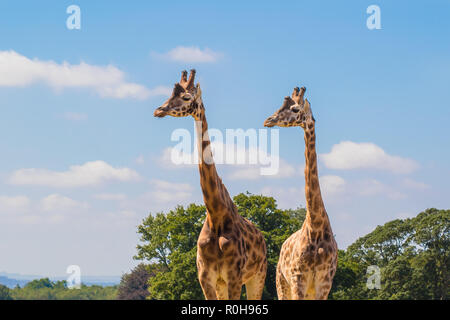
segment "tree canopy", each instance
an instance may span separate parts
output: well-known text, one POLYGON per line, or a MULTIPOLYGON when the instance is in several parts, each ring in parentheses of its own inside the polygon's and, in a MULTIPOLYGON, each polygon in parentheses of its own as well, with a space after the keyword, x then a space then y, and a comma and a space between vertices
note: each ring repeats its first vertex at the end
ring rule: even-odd
MULTIPOLYGON (((449 287, 450 210, 428 209, 412 218, 393 220, 375 228, 372 232, 358 239, 345 250, 338 250, 338 266, 329 299, 448 299, 450 292, 449 287), (370 284, 373 279, 378 279, 375 286, 370 284)), ((68 289, 66 281, 52 281, 47 278, 30 281, 21 289, 18 285, 14 290, 0 284, 0 300, 23 299, 63 300, 128 299, 204 299, 197 277, 196 258, 196 242, 206 216, 205 206, 192 204, 186 207, 180 206, 166 213, 149 214, 138 228, 140 238, 135 259, 143 261, 128 274, 123 275, 120 285, 107 287, 82 285, 80 289, 68 289)), ((293 233, 301 228, 306 214, 305 209, 285 210, 279 209, 273 197, 240 193, 233 198, 240 214, 254 223, 263 234, 267 245, 268 270, 262 299, 276 299, 275 272, 282 244, 293 233)))
POLYGON ((339 252, 339 264, 332 290, 331 297, 335 299, 449 299, 449 273, 450 261, 449 257, 450 231, 450 210, 428 209, 412 218, 402 220, 398 219, 377 227, 374 231, 359 239, 345 250, 339 252), (377 266, 380 271, 380 289, 368 289, 366 285, 368 276, 367 271, 368 266, 377 266))
MULTIPOLYGON (((135 258, 140 260, 144 260, 161 268, 160 272, 150 279, 149 284, 150 297, 157 299, 204 299, 197 277, 196 258, 196 245, 206 214, 205 207, 192 204, 185 208, 180 206, 166 214, 162 213, 148 216, 138 228, 141 238, 141 244, 137 245, 138 253, 135 258)), ((270 299, 276 296, 275 279, 276 264, 282 243, 294 232, 300 228, 305 217, 305 209, 289 210, 281 210, 277 208, 276 202, 273 198, 269 197, 241 193, 233 198, 240 214, 254 223, 263 233, 268 249, 268 270, 263 298, 270 299)))
MULTIPOLYGON (((117 286, 112 286, 104 287, 96 285, 88 286, 82 285, 80 289, 71 289, 67 287, 66 281, 59 281, 53 282, 47 278, 43 278, 30 281, 22 288, 18 286, 13 289, 9 289, 9 298, 16 300, 108 300, 115 299, 117 295, 117 286)), ((0 284, 0 300, 2 295, 2 287, 0 284)))
MULTIPOLYGON (((449 299, 449 274, 450 210, 429 209, 412 218, 390 221, 357 240, 345 250, 339 250, 338 266, 329 299, 449 299), (375 271, 379 273, 379 287, 369 289, 368 282, 375 271)), ((145 261, 158 270, 148 281, 149 298, 160 299, 204 299, 197 277, 196 260, 196 242, 206 215, 205 206, 191 204, 186 208, 179 206, 166 214, 149 215, 138 228, 141 238, 136 259, 145 261)), ((305 217, 305 209, 283 210, 277 208, 276 200, 271 197, 240 193, 233 198, 240 214, 254 223, 263 233, 268 249, 268 270, 263 299, 276 299, 275 272, 282 244, 292 233, 300 229, 305 217)))
POLYGON ((0 284, 0 300, 12 300, 11 291, 8 287, 5 286, 0 284))
POLYGON ((159 270, 155 269, 155 265, 146 265, 142 262, 131 271, 131 272, 122 276, 120 284, 118 288, 117 300, 145 300, 150 294, 148 290, 149 278, 154 276, 159 270))

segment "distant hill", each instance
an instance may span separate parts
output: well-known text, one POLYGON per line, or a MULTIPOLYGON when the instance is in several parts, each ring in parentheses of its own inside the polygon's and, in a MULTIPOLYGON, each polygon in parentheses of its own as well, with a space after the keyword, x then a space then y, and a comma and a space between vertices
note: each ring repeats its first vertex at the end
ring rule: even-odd
POLYGON ((31 280, 24 280, 12 279, 4 276, 0 276, 0 284, 7 286, 7 287, 12 288, 16 287, 18 284, 21 288, 22 287, 31 280))
MULTIPOLYGON (((12 273, 0 272, 0 284, 4 285, 10 288, 15 288, 18 284, 21 288, 31 281, 37 279, 45 278, 44 276, 32 275, 26 275, 16 274, 12 273)), ((119 276, 86 276, 82 278, 82 283, 89 286, 92 285, 107 286, 111 286, 119 284, 121 277, 119 276)), ((48 277, 53 281, 67 280, 67 277, 48 277)))

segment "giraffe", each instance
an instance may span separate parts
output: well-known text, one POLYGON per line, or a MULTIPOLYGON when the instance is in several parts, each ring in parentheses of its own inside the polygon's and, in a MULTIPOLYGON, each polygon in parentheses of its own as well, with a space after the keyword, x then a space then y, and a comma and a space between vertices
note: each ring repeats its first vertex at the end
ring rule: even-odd
POLYGON ((271 127, 277 125, 281 127, 290 127, 299 126, 304 129, 305 151, 305 190, 307 214, 301 229, 294 233, 283 243, 277 267, 276 278, 277 295, 280 300, 299 300, 308 299, 323 300, 327 299, 337 267, 337 245, 333 235, 329 219, 325 209, 320 189, 317 166, 317 158, 315 146, 315 120, 312 114, 310 103, 307 99, 303 99, 306 88, 302 86, 300 90, 297 86, 291 96, 286 96, 280 109, 271 116, 264 122, 264 126, 271 127))
POLYGON ((262 233, 248 220, 239 215, 237 209, 221 179, 217 173, 211 149, 205 112, 200 85, 194 85, 195 70, 191 70, 188 80, 186 71, 182 72, 181 81, 175 84, 171 97, 162 105, 155 110, 154 116, 161 117, 168 115, 175 117, 193 116, 195 123, 199 160, 200 183, 206 208, 206 218, 197 242, 197 265, 199 281, 206 299, 235 300, 240 299, 242 286, 245 285, 248 300, 261 300, 267 269, 266 246, 262 233))

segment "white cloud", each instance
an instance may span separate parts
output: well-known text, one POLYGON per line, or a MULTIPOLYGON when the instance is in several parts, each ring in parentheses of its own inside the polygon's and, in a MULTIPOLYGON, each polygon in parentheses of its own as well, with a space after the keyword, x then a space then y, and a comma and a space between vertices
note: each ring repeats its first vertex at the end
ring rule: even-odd
POLYGON ((239 168, 237 169, 232 170, 232 172, 226 177, 231 180, 255 180, 260 178, 263 176, 261 176, 259 167, 245 166, 239 166, 239 168))
POLYGON ((191 188, 191 186, 189 184, 185 183, 174 183, 158 179, 154 179, 149 182, 157 188, 160 189, 174 190, 176 191, 185 190, 190 190, 191 188))
MULTIPOLYGON (((220 165, 225 164, 229 170, 227 177, 232 180, 256 180, 264 177, 271 178, 286 178, 303 175, 304 164, 297 167, 292 165, 277 155, 271 154, 259 147, 250 147, 246 145, 243 146, 235 142, 231 143, 225 143, 218 141, 212 141, 211 148, 215 164, 220 165), (263 169, 266 170, 270 169, 275 174, 267 175, 262 174, 263 169)), ((193 144, 194 151, 185 150, 171 147, 164 149, 157 161, 160 166, 169 169, 180 168, 190 168, 197 166, 198 160, 197 145, 193 144)))
POLYGON ((382 148, 372 143, 357 143, 349 141, 344 141, 333 146, 330 153, 320 155, 320 159, 328 168, 345 170, 371 168, 390 171, 395 173, 404 174, 410 173, 418 168, 418 164, 413 160, 387 154, 382 148))
POLYGON ((12 173, 9 179, 9 183, 16 185, 36 185, 54 187, 77 187, 97 185, 107 181, 129 181, 138 180, 139 176, 134 170, 127 168, 115 168, 103 161, 97 161, 87 162, 82 165, 74 165, 69 167, 69 170, 60 172, 43 169, 37 169, 33 168, 27 169, 20 169, 12 173))
POLYGON ((344 222, 348 222, 352 220, 353 220, 353 216, 347 212, 338 212, 340 213, 335 213, 332 215, 336 217, 336 220, 339 220, 344 222))
POLYGON ((149 92, 149 96, 169 96, 172 94, 173 88, 164 86, 157 86, 157 87, 150 89, 149 88, 148 94, 149 92))
POLYGON ((0 196, 0 211, 3 212, 9 213, 14 212, 19 212, 27 210, 29 208, 30 202, 29 198, 25 196, 0 196))
POLYGON ((63 213, 67 211, 80 210, 88 208, 88 204, 84 202, 78 202, 68 197, 57 194, 51 194, 41 200, 40 204, 43 211, 47 212, 64 211, 63 213))
MULTIPOLYGON (((227 160, 227 155, 234 155, 230 168, 231 172, 228 176, 229 179, 234 180, 254 180, 264 178, 277 178, 277 179, 294 177, 303 175, 304 166, 295 167, 280 157, 276 154, 271 154, 262 148, 252 146, 240 145, 234 142, 225 144, 214 142, 212 144, 215 158, 227 160), (272 174, 262 175, 262 169, 269 169, 272 174), (245 161, 245 164, 239 164, 244 161, 245 161)), ((223 162, 227 163, 227 161, 220 161, 223 162)))
MULTIPOLYGON (((277 201, 280 207, 286 209, 291 208, 295 208, 306 205, 305 194, 305 190, 303 180, 301 186, 291 186, 283 187, 269 186, 265 187, 260 191, 264 195, 274 197, 277 201)), ((338 176, 333 176, 329 175, 320 177, 320 185, 322 193, 325 199, 325 203, 327 203, 329 195, 340 194, 347 191, 346 187, 347 183, 345 180, 338 176)))
POLYGON ((431 187, 430 185, 407 178, 403 180, 403 185, 406 187, 411 189, 422 190, 430 189, 431 187))
POLYGON ((23 225, 21 224, 28 225, 34 225, 39 223, 43 223, 43 222, 47 223, 48 221, 47 219, 43 219, 43 218, 36 214, 29 214, 21 216, 20 216, 15 219, 14 222, 16 224, 23 225))
POLYGON ((142 196, 145 198, 150 198, 157 202, 162 203, 166 203, 173 202, 180 203, 190 199, 192 195, 192 188, 189 184, 183 183, 174 183, 162 180, 155 179, 150 182, 154 186, 153 190, 142 196))
POLYGON ((143 155, 138 156, 135 160, 136 162, 136 163, 141 165, 145 163, 145 159, 143 155))
POLYGON ((181 204, 181 202, 188 200, 191 194, 190 192, 181 191, 159 190, 154 190, 156 191, 151 191, 150 194, 155 201, 161 203, 167 203, 177 201, 181 204))
POLYGON ((63 116, 66 120, 75 121, 82 121, 87 120, 88 117, 87 114, 81 113, 69 112, 67 112, 63 114, 63 116))
POLYGON ((193 158, 195 153, 181 152, 172 147, 168 147, 163 150, 162 154, 158 157, 157 162, 161 167, 168 169, 174 169, 189 168, 196 167, 197 165, 196 159, 193 158), (175 158, 176 162, 172 160, 175 158))
POLYGON ((227 177, 231 180, 254 180, 264 178, 276 178, 280 179, 285 178, 289 178, 303 175, 303 170, 304 170, 302 166, 296 167, 290 164, 284 160, 280 158, 279 160, 279 167, 277 173, 273 175, 261 175, 261 165, 239 165, 233 166, 231 172, 227 177))
POLYGON ((100 200, 111 201, 122 201, 126 199, 128 197, 124 194, 120 193, 102 193, 98 194, 95 194, 93 197, 100 200))
MULTIPOLYGON (((103 200, 113 202, 108 206, 115 209, 110 209, 109 213, 119 216, 125 215, 130 217, 135 216, 135 222, 139 224, 139 220, 150 212, 157 212, 170 210, 179 205, 187 205, 191 203, 202 203, 202 199, 198 184, 197 182, 194 187, 187 183, 165 181, 160 179, 153 179, 148 181, 147 190, 136 191, 135 193, 127 195, 120 193, 100 193, 93 195, 93 199, 103 200), (197 192, 193 192, 195 186, 197 192)), ((107 203, 100 203, 101 207, 106 207, 107 203)))
MULTIPOLYGON (((130 226, 131 228, 130 223, 134 228, 139 222, 138 215, 135 211, 131 210, 119 210, 121 211, 113 212, 109 212, 105 214, 108 220, 114 225, 122 229, 126 226, 130 226)), ((104 221, 100 221, 101 224, 104 221)))
POLYGON ((330 195, 338 193, 344 191, 345 185, 346 185, 346 181, 341 177, 334 175, 326 175, 320 177, 320 183, 321 191, 322 191, 324 195, 330 195))
POLYGON ((403 219, 412 218, 416 216, 417 214, 418 213, 408 212, 402 212, 395 214, 395 218, 399 219, 403 219))
POLYGON ((153 96, 168 96, 172 93, 172 89, 168 87, 163 86, 159 86, 152 89, 148 89, 140 85, 131 83, 125 83, 119 85, 115 87, 104 87, 99 90, 99 94, 104 97, 108 97, 120 99, 131 97, 136 99, 143 100, 153 96))
POLYGON ((45 225, 64 222, 66 214, 69 213, 85 211, 89 206, 86 202, 78 202, 68 197, 57 194, 52 194, 38 201, 31 201, 27 196, 16 196, 14 197, 0 196, 0 226, 2 223, 11 224, 40 224, 45 225), (5 213, 7 214, 2 216, 1 213, 5 213))
POLYGON ((189 47, 179 46, 173 49, 164 54, 154 53, 152 54, 157 57, 161 57, 172 61, 188 63, 210 63, 215 62, 222 57, 222 54, 211 50, 209 48, 201 49, 199 47, 193 46, 189 47))
POLYGON ((399 199, 403 199, 407 197, 407 195, 397 190, 392 187, 381 182, 375 179, 368 179, 366 180, 362 180, 357 183, 354 187, 354 192, 362 196, 369 196, 382 195, 386 196, 391 199, 397 200, 399 199))
POLYGON ((261 194, 267 196, 272 197, 277 200, 278 207, 284 209, 292 209, 300 207, 304 207, 305 203, 305 192, 304 187, 295 187, 287 187, 286 188, 280 187, 265 187, 261 190, 261 194))
POLYGON ((377 180, 373 179, 367 179, 369 180, 364 180, 359 182, 356 191, 359 195, 368 196, 384 193, 386 191, 386 187, 384 184, 377 180))
POLYGON ((147 99, 151 96, 162 95, 168 95, 170 89, 163 87, 157 87, 153 89, 149 89, 139 84, 127 82, 125 79, 125 74, 113 65, 101 66, 91 65, 84 62, 74 65, 64 62, 60 64, 52 61, 42 61, 38 59, 31 59, 11 50, 9 51, 0 51, 0 87, 23 87, 38 83, 44 83, 53 88, 59 90, 66 88, 88 88, 93 90, 102 97, 119 98, 147 99))

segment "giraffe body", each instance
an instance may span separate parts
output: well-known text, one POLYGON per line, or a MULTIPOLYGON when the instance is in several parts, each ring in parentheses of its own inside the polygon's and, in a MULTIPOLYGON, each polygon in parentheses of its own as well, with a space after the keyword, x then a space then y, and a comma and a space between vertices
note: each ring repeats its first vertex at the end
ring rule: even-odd
POLYGON ((183 71, 181 81, 175 85, 172 95, 162 106, 156 109, 154 115, 158 117, 169 115, 176 117, 192 116, 195 120, 199 160, 200 182, 207 213, 205 221, 197 242, 197 265, 199 281, 206 299, 240 299, 242 286, 246 285, 247 299, 261 299, 267 270, 266 246, 262 233, 248 220, 238 214, 237 209, 216 170, 211 150, 205 111, 201 96, 200 85, 194 86, 195 70, 192 70, 188 81, 187 72, 183 71))
POLYGON ((281 249, 279 262, 277 266, 276 277, 277 293, 280 300, 291 300, 308 299, 317 300, 326 299, 331 288, 332 281, 337 267, 337 258, 335 253, 338 249, 334 239, 330 242, 325 240, 325 238, 334 238, 330 230, 323 235, 318 236, 314 234, 306 222, 301 229, 290 236, 283 244, 281 249))
POLYGON ((276 282, 278 298, 284 300, 291 299, 295 300, 306 299, 313 299, 318 300, 327 299, 337 267, 337 245, 333 235, 330 222, 321 196, 317 166, 317 158, 315 146, 315 120, 312 114, 309 101, 303 99, 306 88, 295 88, 292 97, 286 97, 282 106, 276 113, 265 121, 264 125, 270 127, 277 125, 284 127, 300 126, 304 129, 305 151, 305 193, 307 214, 301 229, 293 234, 283 243, 278 264, 277 265, 276 282))
POLYGON ((197 245, 197 265, 199 276, 199 280, 206 298, 209 299, 226 299, 236 300, 240 298, 242 285, 246 284, 247 297, 252 300, 256 299, 260 299, 264 285, 267 267, 267 261, 265 255, 265 242, 260 232, 246 219, 234 212, 230 218, 226 218, 222 223, 223 228, 218 233, 210 227, 208 221, 205 222, 199 237, 197 245))

